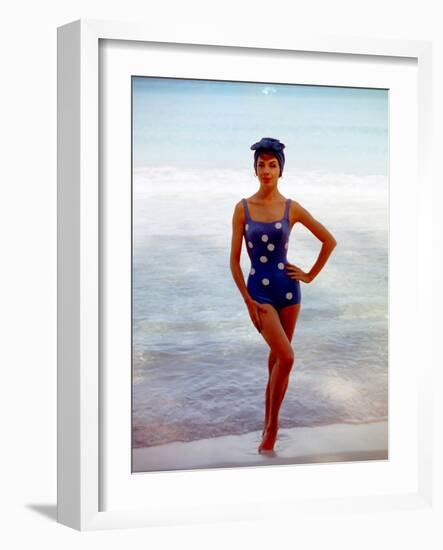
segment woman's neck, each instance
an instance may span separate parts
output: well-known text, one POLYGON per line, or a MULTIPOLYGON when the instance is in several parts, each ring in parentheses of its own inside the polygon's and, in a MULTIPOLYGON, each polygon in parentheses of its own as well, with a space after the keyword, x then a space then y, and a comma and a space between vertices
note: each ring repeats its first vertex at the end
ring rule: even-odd
POLYGON ((271 189, 264 189, 260 188, 257 193, 256 196, 259 200, 263 200, 265 202, 272 202, 280 198, 283 198, 277 188, 271 189))

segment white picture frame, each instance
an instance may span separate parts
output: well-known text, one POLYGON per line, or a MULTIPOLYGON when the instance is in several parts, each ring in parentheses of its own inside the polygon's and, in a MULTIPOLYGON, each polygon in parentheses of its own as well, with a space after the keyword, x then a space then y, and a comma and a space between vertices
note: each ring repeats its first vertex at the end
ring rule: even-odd
POLYGON ((187 36, 186 31, 171 30, 167 32, 149 26, 127 23, 81 20, 58 28, 58 438, 58 521, 73 528, 84 530, 262 518, 267 500, 286 503, 285 507, 277 507, 273 517, 283 517, 287 514, 300 513, 417 509, 432 506, 431 382, 432 364, 432 330, 431 289, 424 284, 424 266, 430 265, 432 250, 430 243, 432 191, 430 174, 431 116, 431 46, 429 42, 317 36, 280 36, 278 40, 252 36, 252 32, 245 37, 227 36, 187 36), (230 55, 239 55, 246 47, 281 53, 282 61, 289 52, 305 52, 313 55, 348 56, 357 59, 390 58, 392 63, 411 58, 416 64, 418 88, 417 112, 418 120, 417 178, 413 174, 414 192, 418 193, 419 231, 411 253, 417 266, 415 303, 422 319, 416 345, 421 350, 421 361, 413 391, 416 399, 415 438, 417 455, 395 485, 371 491, 353 491, 353 477, 362 475, 356 469, 349 475, 342 468, 352 469, 353 464, 332 466, 332 470, 311 465, 304 475, 314 476, 326 484, 331 475, 349 477, 348 491, 343 492, 332 483, 327 494, 313 489, 299 498, 272 489, 280 483, 285 484, 292 473, 291 467, 267 468, 245 470, 156 473, 150 476, 135 476, 131 483, 149 487, 151 502, 141 506, 126 493, 126 498, 113 503, 111 509, 103 509, 101 486, 106 478, 103 465, 102 399, 108 398, 102 385, 103 368, 100 346, 101 317, 100 302, 103 298, 100 283, 101 268, 100 213, 102 209, 99 166, 100 144, 99 109, 100 41, 125 41, 128 48, 137 43, 186 45, 193 44, 211 61, 211 47, 229 48, 230 55), (244 501, 236 495, 217 497, 214 488, 229 484, 254 483, 258 477, 270 491, 260 496, 252 490, 244 501), (197 496, 193 503, 180 498, 180 493, 193 488, 197 496), (159 498, 163 491, 169 498, 159 498))

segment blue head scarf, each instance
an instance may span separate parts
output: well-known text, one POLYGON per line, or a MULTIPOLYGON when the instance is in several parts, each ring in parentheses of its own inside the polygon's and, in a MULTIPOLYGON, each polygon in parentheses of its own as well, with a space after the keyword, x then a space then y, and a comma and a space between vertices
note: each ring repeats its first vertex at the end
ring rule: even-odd
POLYGON ((286 146, 278 140, 273 138, 267 137, 263 137, 260 141, 254 144, 249 148, 254 151, 254 168, 257 173, 257 163, 260 153, 268 153, 274 155, 277 159, 279 163, 280 169, 280 177, 283 171, 285 160, 285 156, 283 150, 286 146))

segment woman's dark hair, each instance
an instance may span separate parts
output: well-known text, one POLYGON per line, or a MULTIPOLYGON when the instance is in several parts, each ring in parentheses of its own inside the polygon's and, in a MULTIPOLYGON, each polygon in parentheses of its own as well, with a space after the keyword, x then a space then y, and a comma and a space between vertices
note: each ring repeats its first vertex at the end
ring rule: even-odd
POLYGON ((280 177, 283 171, 285 160, 285 156, 283 150, 285 147, 285 145, 277 139, 268 137, 264 137, 258 142, 254 144, 249 148, 254 151, 254 169, 257 174, 257 166, 258 158, 261 153, 266 153, 274 155, 279 163, 280 171, 280 177))

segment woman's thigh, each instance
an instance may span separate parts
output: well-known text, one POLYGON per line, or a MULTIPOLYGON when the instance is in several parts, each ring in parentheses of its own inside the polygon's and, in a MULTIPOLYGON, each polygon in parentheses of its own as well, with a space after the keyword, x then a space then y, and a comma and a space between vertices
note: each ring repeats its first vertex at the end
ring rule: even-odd
MULTIPOLYGON (((299 303, 294 305, 288 306, 280 310, 278 313, 282 327, 290 343, 291 343, 294 332, 301 305, 299 303)), ((274 352, 270 348, 269 357, 269 368, 271 373, 271 371, 274 363, 276 359, 274 352)))
POLYGON ((284 330, 290 342, 292 339, 301 305, 299 304, 295 304, 284 308, 279 311, 279 317, 284 330))
POLYGON ((262 323, 262 328, 261 333, 270 348, 272 355, 278 355, 282 354, 287 355, 292 355, 292 350, 290 342, 284 329, 279 315, 275 308, 268 304, 262 304, 266 308, 267 312, 259 315, 262 323))

